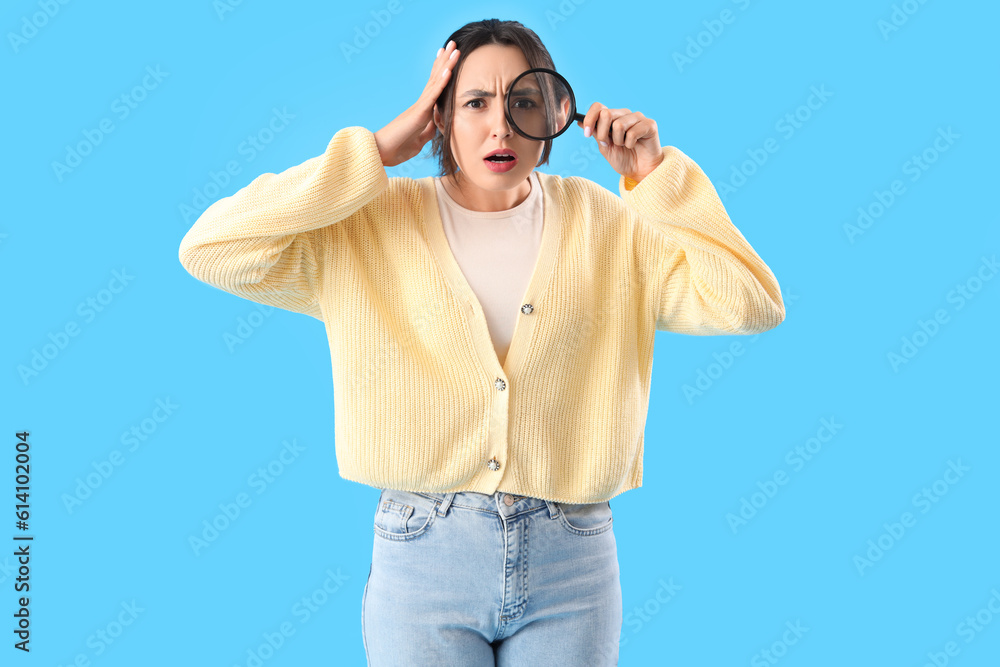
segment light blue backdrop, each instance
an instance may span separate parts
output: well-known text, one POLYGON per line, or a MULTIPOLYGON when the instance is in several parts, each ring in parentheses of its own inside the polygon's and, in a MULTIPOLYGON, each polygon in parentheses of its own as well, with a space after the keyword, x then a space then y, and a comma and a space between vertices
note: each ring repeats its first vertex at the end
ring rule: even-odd
MULTIPOLYGON (((997 4, 987 2, 722 0, 706 3, 584 1, 435 3, 407 0, 343 3, 212 0, 154 3, 14 1, 2 9, 6 214, 0 222, 0 258, 5 286, 2 481, 0 587, 4 665, 364 665, 360 601, 370 561, 377 490, 337 477, 329 348, 320 322, 281 310, 268 311, 192 279, 177 261, 178 243, 208 202, 233 193, 261 173, 282 171, 320 153, 337 129, 356 124, 377 131, 416 100, 445 37, 468 21, 492 17, 518 19, 539 33, 585 109, 593 101, 640 111, 657 121, 662 143, 678 146, 699 163, 716 185, 735 224, 773 270, 785 295, 787 318, 777 329, 755 337, 697 337, 657 333, 642 487, 613 499, 624 602, 620 665, 984 666, 1000 664, 1000 533, 998 523, 997 334, 1000 281, 997 274, 997 4), (30 655, 13 648, 18 596, 14 535, 30 535, 30 655), (27 531, 15 528, 15 432, 30 431, 30 514, 27 531), (227 181, 219 175, 231 160, 239 171, 227 181)), ((556 140, 548 172, 587 177, 617 192, 617 177, 577 127, 556 140)), ((389 175, 420 177, 435 173, 432 160, 414 159, 389 175)))

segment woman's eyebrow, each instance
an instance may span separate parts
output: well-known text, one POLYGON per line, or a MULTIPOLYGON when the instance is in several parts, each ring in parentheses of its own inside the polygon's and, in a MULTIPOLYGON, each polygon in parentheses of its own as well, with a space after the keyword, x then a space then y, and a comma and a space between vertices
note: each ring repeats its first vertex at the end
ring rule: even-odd
MULTIPOLYGON (((471 96, 482 97, 495 97, 495 93, 478 89, 474 89, 464 92, 461 97, 467 97, 471 96)), ((525 87, 527 88, 520 88, 512 93, 519 94, 534 94, 539 95, 540 91, 535 88, 525 87)))
POLYGON ((474 90, 469 90, 463 93, 462 97, 476 96, 479 97, 495 97, 494 93, 483 90, 473 89, 474 90))

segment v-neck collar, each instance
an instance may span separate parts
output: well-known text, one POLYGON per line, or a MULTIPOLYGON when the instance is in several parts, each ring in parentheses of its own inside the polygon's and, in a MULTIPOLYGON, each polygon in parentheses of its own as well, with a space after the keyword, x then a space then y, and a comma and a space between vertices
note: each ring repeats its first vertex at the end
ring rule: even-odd
MULTIPOLYGON (((485 314, 479 301, 460 268, 448 242, 443 226, 434 177, 416 179, 422 190, 424 231, 432 252, 450 287, 462 304, 478 356, 484 369, 496 378, 516 376, 524 361, 533 332, 537 312, 519 313, 505 360, 501 366, 491 339, 485 314)), ((536 171, 543 199, 543 226, 540 246, 529 284, 521 300, 522 308, 526 304, 532 305, 532 311, 544 307, 544 296, 551 279, 561 241, 563 221, 561 194, 555 187, 556 176, 536 171)), ((503 267, 497 267, 499 275, 503 267)))

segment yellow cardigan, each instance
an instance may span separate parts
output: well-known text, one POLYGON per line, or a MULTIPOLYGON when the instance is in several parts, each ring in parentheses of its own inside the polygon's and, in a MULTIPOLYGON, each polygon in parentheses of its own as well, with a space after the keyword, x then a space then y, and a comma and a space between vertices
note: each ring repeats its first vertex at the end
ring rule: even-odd
MULTIPOLYGON (((179 261, 194 278, 246 299, 311 316, 324 323, 330 347, 334 390, 336 458, 341 478, 377 487, 429 492, 502 492, 569 503, 598 503, 641 485, 643 445, 656 329, 696 335, 755 334, 776 327, 784 318, 784 304, 774 275, 731 222, 711 182, 696 163, 675 147, 663 147, 664 161, 631 190, 620 177, 620 197, 586 179, 538 172, 543 194, 544 219, 541 246, 503 367, 498 361, 482 309, 451 252, 441 223, 433 178, 388 178, 371 130, 349 126, 335 133, 324 153, 278 174, 267 173, 206 209, 180 243, 179 261)), ((504 266, 496 265, 496 280, 504 280, 504 266)))

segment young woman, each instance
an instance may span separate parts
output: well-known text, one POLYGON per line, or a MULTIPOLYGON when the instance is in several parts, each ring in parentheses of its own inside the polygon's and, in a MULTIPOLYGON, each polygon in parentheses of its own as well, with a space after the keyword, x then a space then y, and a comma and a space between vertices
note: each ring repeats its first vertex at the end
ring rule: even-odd
POLYGON ((580 125, 620 176, 618 196, 582 177, 563 178, 535 170, 547 160, 552 143, 528 140, 512 130, 503 112, 504 95, 514 78, 531 67, 556 68, 536 34, 517 22, 490 20, 468 24, 452 34, 435 58, 425 88, 414 104, 375 134, 360 126, 337 131, 324 153, 280 174, 267 174, 208 208, 181 242, 180 261, 194 277, 245 298, 309 315, 325 323, 333 364, 336 454, 340 476, 383 490, 375 514, 372 564, 362 600, 363 640, 369 665, 601 666, 617 664, 623 605, 609 499, 642 484, 643 433, 650 387, 654 334, 657 329, 697 335, 758 333, 777 326, 785 316, 779 286, 770 270, 736 229, 703 171, 678 148, 661 146, 656 123, 638 112, 592 104, 580 125), (431 139, 443 171, 437 178, 388 178, 384 169, 416 156, 431 139))

